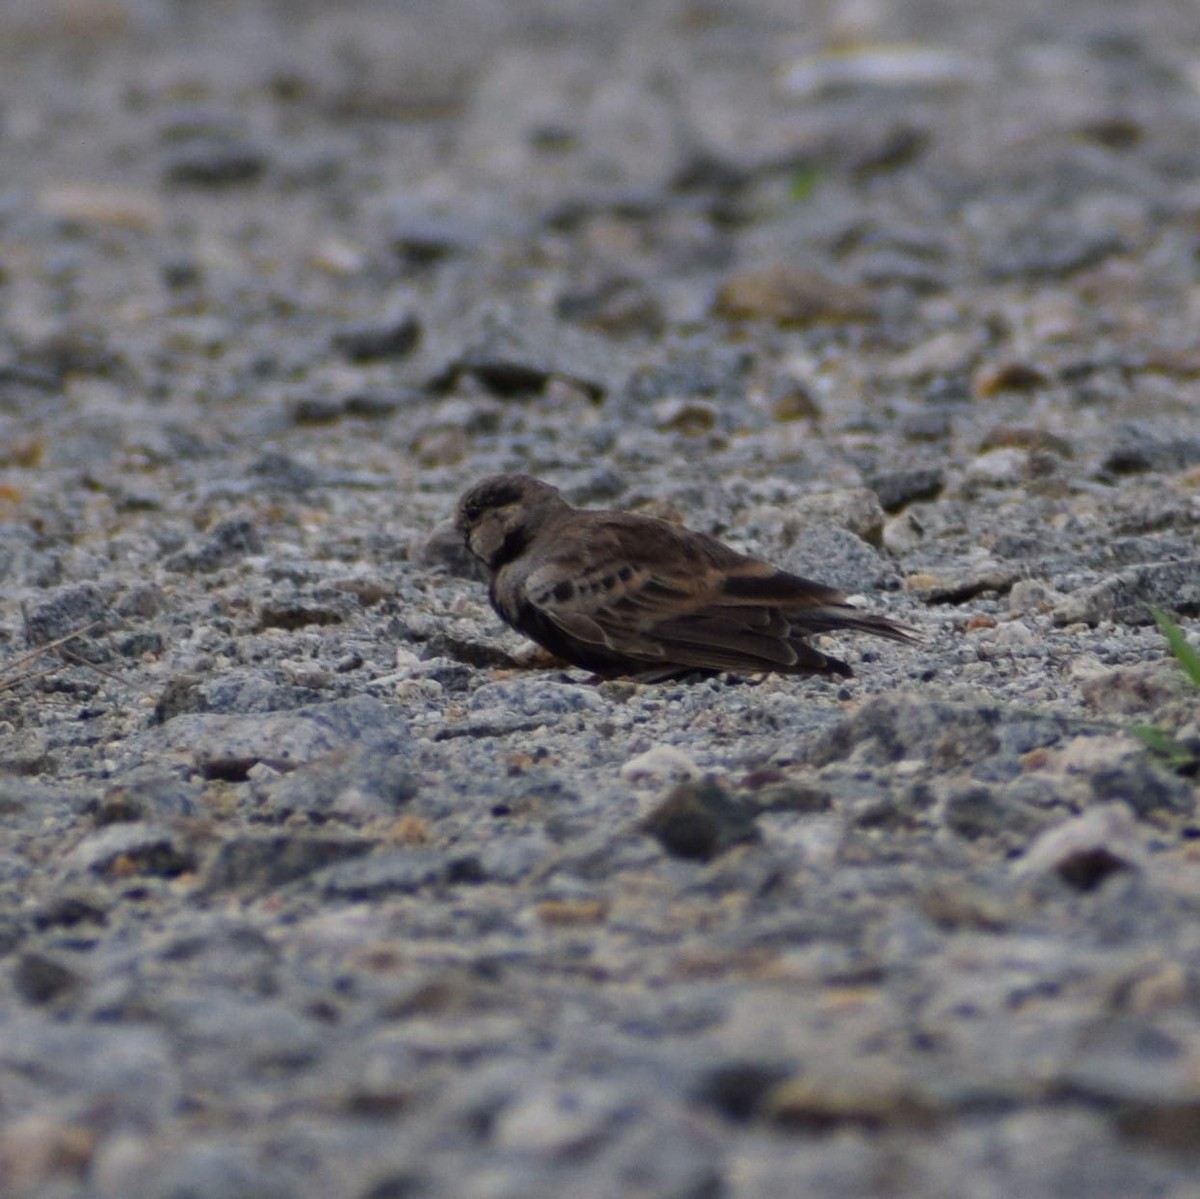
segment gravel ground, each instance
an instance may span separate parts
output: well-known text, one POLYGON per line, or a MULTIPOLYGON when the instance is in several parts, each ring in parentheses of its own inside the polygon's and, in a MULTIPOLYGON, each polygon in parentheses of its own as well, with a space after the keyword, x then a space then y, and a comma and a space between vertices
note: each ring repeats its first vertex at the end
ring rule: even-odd
POLYGON ((794 1194, 851 1199, 1186 1199, 1200 1193, 1200 701, 1149 615, 1159 606, 1197 643, 1200 583, 1200 24, 1190 0, 989 4, 984 0, 626 0, 622 2, 7 0, 0 18, 0 1192, 22 1199, 424 1199, 773 1199, 794 1194), (754 678, 643 686, 540 664, 488 609, 483 582, 443 524, 466 484, 501 469, 546 477, 577 503, 665 515, 844 589, 923 633, 918 645, 841 638, 854 680, 754 678))

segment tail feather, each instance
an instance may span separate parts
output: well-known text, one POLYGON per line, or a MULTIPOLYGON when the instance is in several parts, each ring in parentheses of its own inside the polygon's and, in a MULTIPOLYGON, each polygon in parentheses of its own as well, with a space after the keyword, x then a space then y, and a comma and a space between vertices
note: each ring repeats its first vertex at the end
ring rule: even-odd
POLYGON ((919 631, 882 615, 860 611, 845 603, 804 610, 796 624, 814 633, 852 630, 902 642, 912 642, 921 640, 919 631))

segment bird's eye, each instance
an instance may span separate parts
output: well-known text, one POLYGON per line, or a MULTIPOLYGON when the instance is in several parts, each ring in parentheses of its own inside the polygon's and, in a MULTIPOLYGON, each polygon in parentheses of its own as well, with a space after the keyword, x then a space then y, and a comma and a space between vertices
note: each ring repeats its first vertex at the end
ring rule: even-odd
POLYGON ((483 505, 477 501, 472 501, 465 505, 464 512, 468 522, 473 523, 477 521, 481 516, 483 512, 483 505))

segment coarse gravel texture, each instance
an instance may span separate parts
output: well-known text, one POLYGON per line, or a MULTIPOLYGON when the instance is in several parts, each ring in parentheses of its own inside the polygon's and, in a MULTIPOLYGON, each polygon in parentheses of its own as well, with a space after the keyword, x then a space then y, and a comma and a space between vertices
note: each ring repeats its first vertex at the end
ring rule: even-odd
POLYGON ((1198 644, 1200 563, 1200 20, 1191 1, 783 0, 358 0, 334 6, 302 0, 7 0, 0 15, 0 1192, 15 1199, 558 1199, 991 1199, 1190 1199, 1200 1186, 1200 700, 1150 617, 1160 607, 1198 644), (444 525, 459 491, 483 474, 516 469, 551 480, 576 503, 664 515, 845 590, 921 632, 917 644, 839 638, 855 679, 745 678, 643 686, 545 665, 489 611, 483 579, 444 525))

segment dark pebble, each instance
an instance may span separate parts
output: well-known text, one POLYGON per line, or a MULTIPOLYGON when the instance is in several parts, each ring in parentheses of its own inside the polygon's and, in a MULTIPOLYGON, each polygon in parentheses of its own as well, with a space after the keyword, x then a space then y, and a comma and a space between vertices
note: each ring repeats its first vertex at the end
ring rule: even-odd
POLYGON ((292 495, 302 495, 322 484, 322 476, 318 471, 294 458, 277 451, 268 451, 255 461, 249 471, 250 476, 261 482, 266 490, 292 495))
POLYGON ((71 853, 71 860, 91 874, 103 877, 124 877, 128 875, 141 875, 171 878, 195 868, 196 856, 175 831, 151 823, 134 822, 114 824, 84 838, 71 853))
POLYGON ((181 551, 166 558, 163 564, 165 569, 181 573, 211 573, 238 560, 249 554, 257 554, 263 551, 263 542, 249 517, 234 517, 222 521, 214 526, 203 543, 195 549, 181 551))
MULTIPOLYGON (((85 629, 94 634, 102 630, 109 606, 99 588, 91 583, 82 583, 64 587, 27 609, 24 614, 26 642, 31 647, 40 646, 85 629)), ((68 648, 78 652, 82 647, 82 643, 72 643, 68 648)))
POLYGON ((377 359, 403 357, 411 353, 419 343, 421 335, 421 324, 414 313, 404 313, 382 324, 350 326, 334 334, 333 347, 351 362, 362 362, 377 359))
POLYGON ((13 984, 19 996, 31 1005, 43 1005, 74 989, 81 981, 77 972, 57 959, 34 950, 28 950, 21 954, 13 972, 13 984))
POLYGON ((698 782, 690 781, 680 784, 670 795, 643 823, 644 830, 654 836, 668 853, 680 857, 707 861, 737 844, 757 840, 759 835, 752 815, 713 779, 707 778, 698 782))
POLYGON ((171 151, 167 156, 163 171, 165 180, 174 185, 216 188, 251 183, 262 176, 268 164, 268 157, 263 149, 239 138, 223 136, 207 136, 190 139, 171 151))
POLYGON ((427 398, 424 393, 414 388, 399 387, 394 389, 377 389, 354 392, 344 398, 344 409, 347 415, 371 419, 381 419, 409 409, 427 398))
POLYGON ((1188 435, 1179 430, 1161 429, 1143 423, 1127 422, 1119 428, 1112 446, 1103 459, 1102 469, 1114 475, 1124 475, 1154 471, 1172 472, 1186 469, 1200 461, 1200 438, 1188 435))
POLYGON ((391 248, 398 257, 410 266, 427 266, 452 256, 468 254, 479 248, 482 239, 481 230, 475 223, 450 215, 433 214, 413 215, 406 214, 395 221, 390 237, 391 248))
POLYGON ((292 399, 288 404, 288 411, 293 422, 300 425, 311 424, 329 424, 341 418, 347 409, 344 402, 340 397, 309 395, 292 399))
POLYGON ((258 889, 276 887, 303 877, 332 864, 361 856, 373 848, 374 842, 363 838, 340 836, 291 836, 284 834, 247 834, 232 837, 223 842, 207 869, 205 880, 206 890, 214 891, 242 888, 258 889))
POLYGON ((940 467, 919 467, 907 469, 882 472, 871 476, 865 482, 877 494, 881 508, 890 513, 898 512, 910 503, 935 499, 944 485, 944 473, 940 467))
POLYGON ((722 1063, 704 1070, 693 1087, 693 1095, 698 1102, 713 1109, 726 1118, 738 1122, 748 1121, 761 1110, 764 1100, 771 1091, 794 1072, 779 1061, 733 1061, 722 1063))

